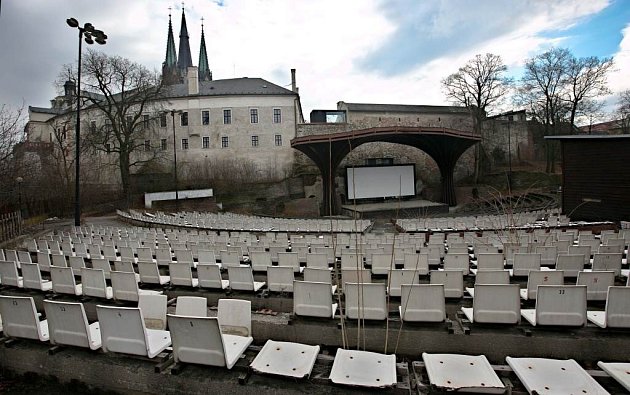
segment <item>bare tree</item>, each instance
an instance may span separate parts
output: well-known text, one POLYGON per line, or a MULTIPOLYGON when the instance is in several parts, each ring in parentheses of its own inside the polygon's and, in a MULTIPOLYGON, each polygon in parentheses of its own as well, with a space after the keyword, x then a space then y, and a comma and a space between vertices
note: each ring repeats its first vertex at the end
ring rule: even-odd
MULTIPOLYGON (((477 134, 481 133, 482 125, 486 118, 488 112, 493 106, 497 105, 509 90, 512 81, 505 76, 507 69, 500 56, 487 53, 483 55, 479 54, 470 60, 455 73, 448 76, 441 81, 446 96, 454 102, 467 107, 471 110, 474 122, 474 129, 477 134)), ((475 166, 474 179, 476 184, 479 176, 480 164, 480 149, 477 144, 475 151, 475 166)))
POLYGON ((618 121, 622 134, 626 134, 630 133, 630 90, 625 90, 619 94, 617 113, 618 121))
POLYGON ((0 106, 0 201, 8 202, 12 199, 11 195, 15 189, 16 176, 19 176, 18 167, 19 163, 15 160, 14 153, 14 149, 16 145, 24 140, 24 125, 25 121, 24 117, 23 108, 15 109, 5 105, 0 106))
POLYGON ((147 69, 139 64, 118 56, 111 56, 90 50, 83 59, 82 81, 84 90, 80 93, 80 98, 85 104, 87 111, 94 111, 103 120, 98 124, 89 124, 85 131, 85 143, 95 150, 116 155, 117 163, 121 180, 123 194, 127 199, 130 195, 130 175, 133 168, 144 164, 157 158, 161 151, 159 145, 155 140, 148 147, 145 140, 153 134, 155 121, 159 115, 162 88, 160 75, 147 69))
POLYGON ((571 55, 568 60, 566 74, 566 96, 564 100, 568 102, 570 107, 569 123, 571 127, 575 127, 575 117, 581 113, 587 116, 598 111, 599 107, 596 103, 594 99, 601 96, 609 94, 610 90, 607 85, 607 74, 612 69, 613 63, 612 58, 605 58, 601 59, 597 57, 576 58, 571 55))

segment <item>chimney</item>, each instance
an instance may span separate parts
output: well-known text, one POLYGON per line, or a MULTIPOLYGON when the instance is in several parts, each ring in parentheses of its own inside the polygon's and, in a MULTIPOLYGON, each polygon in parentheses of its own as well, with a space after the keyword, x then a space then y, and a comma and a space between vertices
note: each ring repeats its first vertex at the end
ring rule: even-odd
POLYGON ((186 76, 188 88, 188 95, 195 95, 199 94, 198 68, 193 66, 187 68, 187 76, 186 76))
POLYGON ((296 86, 296 69, 291 69, 291 80, 292 92, 298 93, 298 89, 296 86))

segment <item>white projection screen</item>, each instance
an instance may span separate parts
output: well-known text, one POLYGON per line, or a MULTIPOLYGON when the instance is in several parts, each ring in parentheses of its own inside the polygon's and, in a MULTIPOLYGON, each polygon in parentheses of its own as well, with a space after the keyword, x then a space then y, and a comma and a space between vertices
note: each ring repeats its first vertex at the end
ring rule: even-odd
POLYGON ((347 199, 351 200, 358 199, 413 196, 416 194, 415 185, 415 166, 411 164, 409 165, 381 166, 351 167, 346 168, 347 199))

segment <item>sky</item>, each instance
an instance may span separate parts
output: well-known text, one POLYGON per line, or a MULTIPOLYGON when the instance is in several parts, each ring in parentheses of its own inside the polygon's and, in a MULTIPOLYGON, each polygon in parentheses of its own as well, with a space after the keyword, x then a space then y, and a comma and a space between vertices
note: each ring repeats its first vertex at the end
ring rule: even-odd
MULTIPOLYGON (((290 69, 295 67, 303 110, 307 117, 312 109, 336 109, 336 102, 449 105, 439 82, 476 55, 488 52, 502 56, 511 76, 518 79, 526 60, 555 46, 568 48, 576 56, 614 57, 616 70, 609 76, 610 89, 616 93, 630 88, 630 0, 283 0, 187 0, 184 4, 194 65, 198 64, 202 17, 204 26, 209 62, 214 78, 258 77, 290 89, 290 69)), ((107 45, 93 47, 108 54, 122 56, 158 71, 165 57, 169 11, 172 15, 176 44, 178 48, 182 3, 165 0, 0 0, 0 105, 48 107, 57 92, 54 82, 65 64, 77 63, 78 31, 66 25, 66 18, 74 17, 82 24, 89 22, 108 35, 107 45)), ((610 96, 608 109, 614 107, 615 98, 610 96)))

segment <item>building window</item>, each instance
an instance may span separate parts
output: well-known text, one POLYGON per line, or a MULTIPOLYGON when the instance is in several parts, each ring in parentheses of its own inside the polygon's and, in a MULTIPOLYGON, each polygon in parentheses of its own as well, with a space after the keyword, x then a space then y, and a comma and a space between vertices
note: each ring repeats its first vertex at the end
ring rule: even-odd
POLYGON ((259 137, 257 135, 253 135, 252 137, 251 135, 251 141, 252 147, 258 147, 259 145, 259 137))
POLYGON ((232 118, 231 113, 231 109, 227 109, 223 110, 223 123, 226 124, 231 124, 232 118))
POLYGON ((145 140, 144 143, 144 150, 147 151, 151 151, 151 144, 150 140, 145 140))
POLYGON ((149 129, 150 117, 148 114, 144 114, 143 117, 143 125, 145 129, 149 129))
POLYGON ((181 149, 184 150, 188 150, 189 146, 189 143, 187 138, 183 138, 182 140, 181 138, 181 149))
POLYGON ((208 136, 204 136, 202 139, 202 148, 205 149, 209 149, 210 147, 210 138, 208 136))
POLYGON ((229 138, 227 136, 223 136, 222 138, 221 136, 221 144, 222 148, 227 148, 229 145, 229 138))
POLYGON ((250 109, 250 121, 253 125, 254 124, 258 123, 258 109, 250 109))
POLYGON ((180 115, 180 125, 183 126, 188 126, 188 112, 182 112, 180 115))
POLYGON ((96 122, 97 121, 93 120, 91 121, 90 122, 90 132, 95 133, 96 131, 96 122))
POLYGON ((105 146, 106 152, 108 155, 111 151, 111 147, 110 143, 106 143, 105 146))
POLYGON ((161 138, 161 150, 165 151, 167 148, 167 139, 163 138, 162 140, 161 138))
POLYGON ((161 114, 160 115, 160 127, 161 127, 165 128, 167 125, 167 120, 166 115, 167 114, 163 113, 161 114))
POLYGON ((273 123, 281 123, 281 118, 282 120, 281 113, 281 109, 273 109, 273 123))
POLYGON ((202 125, 209 125, 210 121, 210 114, 209 110, 203 110, 201 114, 202 116, 202 125))
POLYGON ((275 146, 282 146, 282 136, 280 135, 275 135, 275 146))

